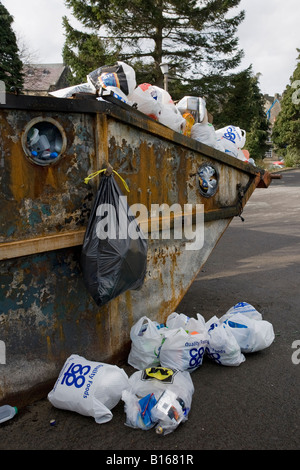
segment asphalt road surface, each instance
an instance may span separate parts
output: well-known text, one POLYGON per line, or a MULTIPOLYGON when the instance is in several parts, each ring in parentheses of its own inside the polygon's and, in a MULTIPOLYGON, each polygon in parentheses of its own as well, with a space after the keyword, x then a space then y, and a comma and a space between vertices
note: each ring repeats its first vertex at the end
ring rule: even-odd
MULTIPOLYGON (((274 328, 275 340, 270 347, 262 351, 246 355, 246 361, 237 367, 221 366, 206 359, 192 375, 195 390, 188 420, 167 436, 158 436, 153 429, 145 431, 130 428, 125 425, 124 404, 121 400, 113 410, 113 418, 109 423, 98 425, 92 418, 54 408, 46 398, 22 409, 14 419, 0 425, 0 450, 98 450, 96 464, 101 463, 101 455, 107 465, 113 462, 108 458, 122 459, 125 451, 127 456, 145 456, 139 461, 128 461, 132 466, 143 468, 143 462, 158 464, 162 462, 158 456, 165 451, 180 459, 179 463, 192 463, 184 453, 191 455, 201 463, 201 450, 299 450, 300 436, 299 423, 300 343, 300 170, 284 171, 282 180, 274 180, 268 189, 257 189, 246 206, 243 215, 245 221, 235 218, 215 249, 201 272, 182 301, 177 311, 192 316, 199 312, 207 321, 214 315, 220 316, 239 301, 245 301, 253 305, 274 328), (53 418, 56 423, 54 427, 49 424, 53 418)), ((124 370, 130 375, 135 371, 125 363, 124 370)), ((115 460, 115 464, 125 464, 125 460, 115 460)))

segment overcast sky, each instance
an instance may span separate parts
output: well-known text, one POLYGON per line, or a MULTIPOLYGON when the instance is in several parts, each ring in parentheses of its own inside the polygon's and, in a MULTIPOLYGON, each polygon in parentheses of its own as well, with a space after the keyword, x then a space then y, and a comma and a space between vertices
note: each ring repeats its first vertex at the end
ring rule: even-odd
MULTIPOLYGON (((260 82, 261 92, 273 95, 284 91, 297 64, 297 55, 296 47, 300 48, 300 14, 300 0, 241 0, 240 7, 246 11, 246 18, 238 30, 238 35, 240 42, 240 46, 244 51, 245 56, 242 63, 243 68, 252 64, 254 73, 261 73, 260 82)), ((62 63, 61 53, 64 42, 64 33, 62 25, 62 16, 66 15, 71 17, 70 10, 65 7, 64 0, 0 0, 14 18, 13 27, 18 37, 22 38, 28 49, 35 53, 36 62, 45 63, 62 63)))

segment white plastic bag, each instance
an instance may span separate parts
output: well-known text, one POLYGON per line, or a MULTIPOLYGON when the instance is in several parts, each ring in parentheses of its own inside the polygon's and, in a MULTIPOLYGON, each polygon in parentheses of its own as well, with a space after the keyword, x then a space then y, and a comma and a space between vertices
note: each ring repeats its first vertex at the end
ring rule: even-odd
POLYGON ((130 331, 131 345, 131 349, 128 358, 128 363, 133 367, 140 370, 148 367, 160 365, 160 350, 162 342, 164 338, 164 333, 163 335, 164 328, 159 328, 158 322, 154 322, 145 316, 143 316, 134 324, 130 331))
POLYGON ((213 148, 216 148, 221 149, 218 144, 215 132, 215 130, 212 124, 208 123, 198 123, 194 124, 191 130, 191 138, 195 139, 196 140, 213 148))
POLYGON ((158 101, 156 96, 151 93, 150 84, 142 84, 136 88, 128 95, 128 99, 132 106, 135 105, 139 111, 151 117, 156 120, 158 120, 161 110, 161 105, 158 101))
POLYGON ((162 124, 166 126, 179 133, 183 133, 186 125, 186 120, 176 108, 175 105, 170 104, 169 106, 168 104, 162 106, 161 111, 158 117, 158 121, 162 124))
POLYGON ((171 96, 167 91, 157 86, 153 86, 153 88, 156 92, 158 101, 161 105, 161 112, 158 118, 159 122, 163 124, 177 132, 183 133, 186 125, 186 121, 185 119, 175 105, 171 96))
POLYGON ((230 328, 238 343, 243 353, 248 353, 260 351, 270 346, 275 338, 273 327, 270 322, 263 320, 256 320, 248 317, 241 313, 236 313, 226 319, 225 322, 230 328))
POLYGON ((222 137, 217 137, 217 143, 219 150, 220 150, 229 155, 235 158, 238 158, 239 154, 239 150, 235 143, 222 137))
POLYGON ((219 319, 214 315, 206 324, 209 337, 209 343, 206 352, 207 356, 218 364, 226 366, 238 366, 245 361, 245 357, 242 353, 239 345, 229 326, 224 323, 220 323, 219 319))
POLYGON ((218 139, 223 138, 228 141, 234 143, 237 148, 237 149, 241 149, 244 147, 246 140, 246 131, 236 126, 230 125, 223 128, 216 130, 216 135, 218 139))
MULTIPOLYGON (((189 412, 191 408, 192 398, 194 391, 194 386, 189 372, 184 372, 174 369, 159 367, 136 371, 129 379, 130 388, 129 393, 124 393, 122 398, 129 406, 130 400, 133 404, 132 394, 138 397, 145 397, 150 394, 154 394, 157 404, 152 408, 151 413, 153 423, 157 425, 158 432, 166 434, 176 429, 179 423, 187 420, 189 412), (167 412, 175 406, 179 419, 173 419, 174 414, 167 412), (161 409, 167 413, 160 414, 161 409)), ((128 416, 126 422, 129 426, 130 420, 136 428, 135 416, 127 407, 128 416)))
POLYGON ((111 92, 112 92, 113 96, 123 102, 128 103, 128 99, 126 95, 124 94, 120 88, 112 86, 107 86, 106 89, 107 90, 111 92))
POLYGON ((256 310, 254 306, 246 302, 239 302, 232 307, 220 318, 220 322, 223 322, 228 318, 233 315, 239 313, 241 313, 251 319, 258 320, 262 320, 262 314, 256 310))
POLYGON ((191 96, 184 96, 176 105, 177 109, 183 114, 186 112, 188 112, 192 114, 194 118, 196 123, 200 123, 206 121, 207 115, 206 103, 204 99, 199 97, 191 96))
POLYGON ((86 82, 88 83, 84 83, 57 90, 52 92, 49 92, 49 95, 53 96, 57 98, 68 98, 72 97, 73 94, 78 93, 89 93, 96 94, 96 89, 92 83, 90 82, 86 82))
POLYGON ((166 326, 170 329, 177 329, 181 327, 190 333, 196 331, 199 333, 205 331, 205 321, 203 316, 197 313, 197 318, 190 317, 182 313, 178 314, 177 312, 173 312, 173 313, 169 315, 166 321, 166 326))
POLYGON ((91 416, 95 418, 96 423, 105 423, 112 419, 112 414, 111 409, 115 407, 121 398, 123 390, 129 387, 128 377, 124 370, 114 365, 91 361, 89 361, 79 355, 73 354, 66 361, 61 371, 54 387, 48 394, 48 398, 52 405, 55 407, 76 412, 85 416, 91 416))
POLYGON ((163 367, 176 368, 182 371, 188 370, 187 371, 192 372, 202 365, 205 350, 208 345, 208 334, 205 328, 201 331, 197 332, 189 333, 181 327, 180 328, 172 330, 165 339, 161 347, 160 354, 160 362, 163 367))

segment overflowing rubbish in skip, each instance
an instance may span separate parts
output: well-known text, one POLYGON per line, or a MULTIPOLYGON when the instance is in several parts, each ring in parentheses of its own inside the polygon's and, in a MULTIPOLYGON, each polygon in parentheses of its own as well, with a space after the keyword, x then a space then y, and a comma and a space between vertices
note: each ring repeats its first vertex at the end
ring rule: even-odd
POLYGON ((215 130, 214 126, 209 122, 205 99, 201 97, 185 96, 176 105, 169 93, 164 89, 148 83, 142 83, 137 86, 135 70, 126 63, 118 61, 115 65, 100 67, 87 75, 87 82, 59 90, 50 93, 51 96, 59 98, 71 98, 76 94, 94 94, 97 100, 102 100, 111 95, 121 102, 125 103, 173 130, 243 161, 255 165, 254 161, 250 156, 248 150, 244 149, 246 142, 246 132, 235 125, 229 125, 221 129, 215 130))
POLYGON ((273 342, 275 338, 273 327, 252 305, 246 302, 239 302, 218 319, 215 315, 207 322, 199 313, 195 318, 174 312, 167 317, 166 324, 161 324, 146 317, 142 317, 132 326, 130 334, 131 348, 128 358, 128 363, 137 370, 129 377, 122 368, 117 366, 88 360, 76 354, 71 355, 66 361, 52 390, 48 395, 49 402, 55 407, 76 412, 86 416, 93 417, 98 424, 105 423, 113 418, 112 410, 120 401, 124 402, 124 409, 126 417, 125 425, 132 428, 144 430, 155 429, 156 433, 163 435, 173 432, 180 424, 187 421, 191 408, 194 389, 192 374, 198 373, 206 360, 213 361, 221 366, 238 366, 246 361, 245 355, 268 348, 273 342))

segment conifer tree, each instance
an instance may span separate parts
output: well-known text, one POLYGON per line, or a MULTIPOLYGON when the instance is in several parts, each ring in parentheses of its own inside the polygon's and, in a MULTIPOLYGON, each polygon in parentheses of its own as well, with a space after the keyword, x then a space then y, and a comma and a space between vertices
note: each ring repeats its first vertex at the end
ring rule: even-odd
POLYGON ((275 122, 272 134, 272 139, 276 147, 277 152, 282 156, 286 157, 290 160, 289 164, 300 163, 300 49, 297 49, 298 55, 297 59, 298 63, 290 80, 290 84, 285 88, 281 102, 281 110, 275 122))
MULTIPOLYGON (((129 2, 125 0, 65 0, 66 5, 70 8, 75 18, 81 22, 85 32, 76 31, 76 39, 65 16, 64 25, 66 33, 66 44, 70 51, 75 46, 78 60, 76 65, 74 55, 72 65, 77 74, 86 75, 89 71, 85 64, 81 64, 79 59, 85 43, 79 40, 80 35, 86 38, 89 33, 96 35, 106 45, 102 49, 108 57, 115 57, 133 66, 136 70, 138 82, 148 82, 162 87, 161 62, 168 61, 170 68, 170 91, 175 90, 176 97, 172 92, 172 97, 176 99, 184 95, 186 88, 204 91, 207 77, 214 75, 220 77, 239 64, 243 53, 238 48, 237 28, 244 17, 244 11, 231 12, 240 5, 240 0, 133 0, 129 2)), ((64 55, 68 65, 69 55, 64 55)), ((103 61, 96 66, 106 65, 103 61)))
POLYGON ((268 148, 267 144, 269 127, 264 108, 264 98, 259 87, 259 74, 255 76, 252 70, 252 65, 246 69, 234 75, 230 79, 230 86, 223 90, 219 105, 219 110, 217 109, 214 114, 214 125, 219 128, 230 124, 236 125, 247 132, 246 146, 247 150, 249 150, 251 157, 255 160, 263 159, 268 148))
POLYGON ((0 44, 0 80, 5 82, 6 91, 16 90, 21 91, 23 87, 23 83, 24 79, 22 71, 23 65, 20 59, 16 36, 12 28, 13 18, 1 2, 0 3, 0 21, 1 25, 0 44))

